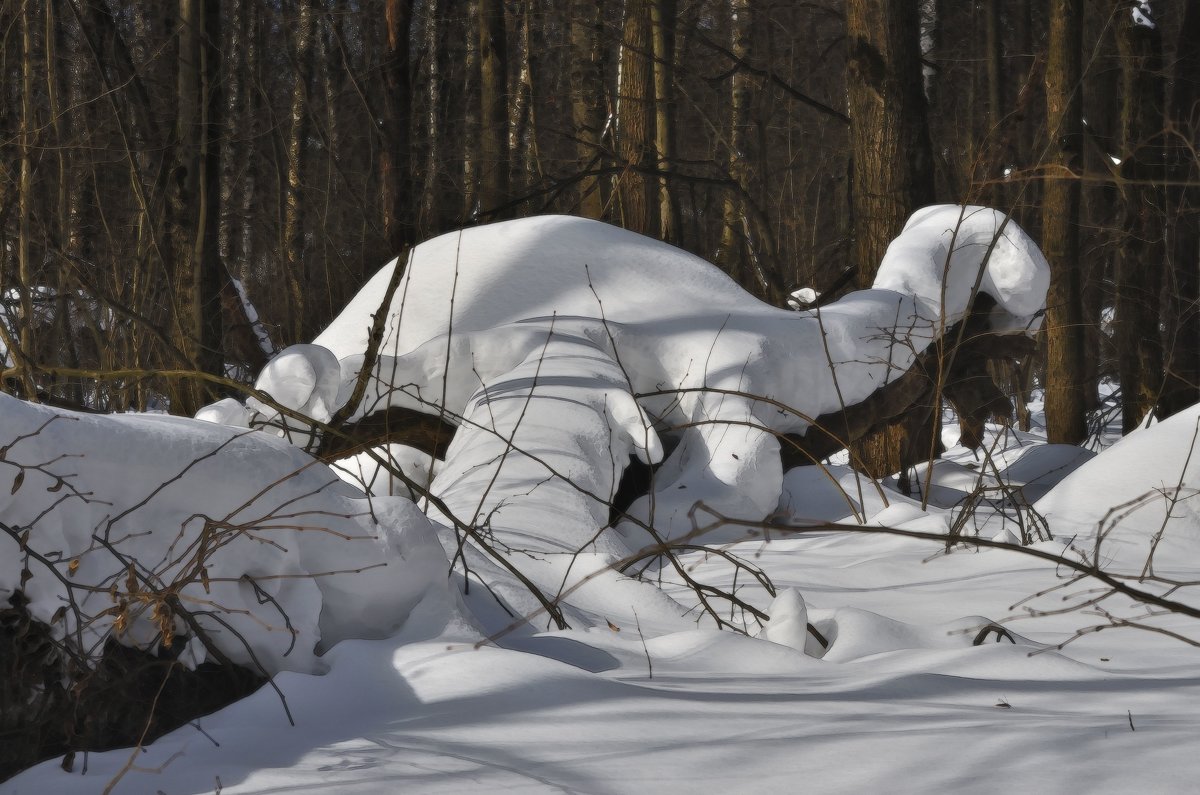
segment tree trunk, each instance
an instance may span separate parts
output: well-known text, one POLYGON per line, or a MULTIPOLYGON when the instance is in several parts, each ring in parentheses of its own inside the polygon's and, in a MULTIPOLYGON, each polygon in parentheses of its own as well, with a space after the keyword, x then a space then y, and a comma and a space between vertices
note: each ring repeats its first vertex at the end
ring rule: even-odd
POLYGON ((480 212, 479 200, 483 134, 479 97, 480 69, 480 43, 482 23, 477 2, 472 0, 465 22, 464 75, 460 100, 464 108, 463 124, 465 132, 462 151, 463 207, 465 219, 476 219, 480 212))
POLYGON ((414 242, 408 207, 412 195, 411 178, 409 120, 410 106, 409 47, 413 0, 386 0, 385 11, 384 94, 382 127, 385 141, 380 153, 380 164, 384 234, 391 253, 396 254, 414 242))
MULTIPOLYGON (((730 77, 728 144, 728 172, 733 185, 724 193, 721 240, 717 260, 733 277, 738 278, 745 262, 747 229, 744 199, 749 183, 748 136, 752 78, 744 69, 736 69, 730 77)), ((730 49, 735 59, 745 63, 750 55, 752 21, 750 0, 729 0, 730 49)))
POLYGON ((420 212, 417 224, 418 229, 427 234, 441 231, 441 207, 440 194, 442 190, 440 176, 443 166, 441 162, 441 139, 444 133, 443 91, 442 62, 445 56, 443 37, 444 26, 439 21, 440 0, 426 0, 424 25, 422 35, 424 46, 424 61, 426 69, 424 86, 426 103, 424 124, 426 137, 424 171, 421 192, 420 212))
POLYGON ((1168 108, 1169 118, 1167 160, 1172 185, 1168 190, 1168 231, 1171 281, 1167 290, 1169 311, 1166 379, 1160 408, 1163 415, 1168 416, 1200 401, 1200 158, 1193 147, 1200 138, 1200 3, 1188 0, 1183 5, 1175 62, 1172 91, 1168 108))
POLYGON ((509 200, 509 173, 507 80, 505 19, 502 0, 476 0, 478 17, 480 93, 479 202, 481 215, 490 220, 495 220, 494 212, 509 200))
POLYGON ((621 48, 616 120, 616 149, 623 170, 619 173, 617 187, 620 223, 627 229, 653 237, 659 235, 659 224, 657 180, 645 172, 655 166, 654 147, 654 108, 650 0, 626 0, 621 48))
POLYGON ((1051 443, 1078 444, 1086 436, 1084 338, 1082 292, 1083 283, 1079 249, 1080 185, 1078 179, 1082 158, 1082 0, 1053 0, 1051 12, 1047 66, 1045 74, 1048 128, 1052 143, 1048 160, 1050 172, 1044 184, 1042 248, 1052 269, 1045 321, 1046 361, 1046 386, 1045 409, 1048 438, 1051 443))
MULTIPOLYGON (((607 115, 602 70, 603 58, 600 46, 601 23, 604 4, 601 0, 573 0, 570 11, 571 64, 570 69, 571 109, 576 155, 576 168, 579 174, 594 172, 605 164, 603 140, 607 115)), ((584 217, 599 219, 604 216, 608 198, 604 181, 592 174, 577 179, 577 212, 584 217)))
MULTIPOLYGON (((190 366, 204 373, 224 375, 220 290, 224 280, 219 244, 221 106, 223 89, 220 77, 220 0, 179 0, 179 37, 174 172, 170 188, 168 233, 171 241, 179 346, 190 359, 190 366)), ((173 388, 171 411, 189 416, 214 397, 214 391, 204 382, 196 381, 173 388)))
MULTIPOLYGON (((534 88, 534 71, 537 60, 537 51, 533 36, 531 0, 521 0, 514 10, 513 17, 517 40, 515 57, 516 65, 511 74, 508 147, 510 155, 510 191, 515 195, 525 194, 537 179, 534 88)), ((534 211, 531 207, 523 205, 512 209, 516 215, 526 215, 534 211)))
POLYGON ((289 311, 291 322, 290 343, 305 339, 306 282, 305 239, 302 217, 303 209, 302 191, 305 142, 309 127, 308 97, 314 27, 312 0, 300 0, 293 43, 294 57, 294 79, 289 118, 290 125, 286 145, 286 178, 283 235, 285 274, 291 300, 289 311))
MULTIPOLYGON (((906 0, 847 0, 846 9, 848 44, 847 92, 851 123, 852 169, 852 216, 855 264, 859 287, 870 287, 888 244, 901 230, 911 212, 934 201, 934 175, 920 58, 918 5, 906 0)), ((864 440, 855 451, 864 472, 876 478, 901 470, 906 433, 899 423, 864 440)))
POLYGON ((987 16, 985 26, 987 54, 988 126, 987 140, 991 142, 991 156, 984 159, 984 180, 993 187, 987 193, 989 205, 1007 211, 1006 192, 1003 183, 999 181, 1006 164, 1007 155, 1004 144, 1005 138, 1001 129, 1004 116, 1004 86, 1002 0, 988 0, 987 16))
POLYGON ((885 250, 914 210, 934 201, 932 148, 928 133, 925 99, 922 88, 917 5, 903 0, 848 0, 846 12, 849 43, 847 92, 851 121, 855 255, 859 287, 870 287, 885 250))
POLYGON ((1160 295, 1166 258, 1163 129, 1165 121, 1165 87, 1162 75, 1162 42, 1159 27, 1135 22, 1135 0, 1118 0, 1115 11, 1118 49, 1122 66, 1121 169, 1124 229, 1116 260, 1114 337, 1122 392, 1122 423, 1125 434, 1133 430, 1155 410, 1162 387, 1162 347, 1159 324, 1161 314, 1160 295))
POLYGON ((676 0, 651 0, 650 7, 652 37, 655 122, 655 145, 658 169, 662 175, 657 179, 657 199, 660 238, 669 242, 676 240, 679 230, 678 214, 668 176, 675 156, 674 133, 675 104, 674 97, 674 76, 676 0))
POLYGON ((28 360, 34 356, 34 341, 36 321, 33 302, 33 292, 36 288, 31 251, 32 235, 31 221, 33 200, 33 154, 35 130, 38 125, 34 117, 33 86, 34 49, 32 35, 32 8, 27 5, 19 10, 21 38, 21 106, 19 137, 20 158, 18 184, 18 227, 17 256, 20 305, 19 335, 15 341, 19 350, 12 352, 13 362, 22 368, 22 388, 26 399, 37 402, 38 398, 32 374, 27 366, 28 360))

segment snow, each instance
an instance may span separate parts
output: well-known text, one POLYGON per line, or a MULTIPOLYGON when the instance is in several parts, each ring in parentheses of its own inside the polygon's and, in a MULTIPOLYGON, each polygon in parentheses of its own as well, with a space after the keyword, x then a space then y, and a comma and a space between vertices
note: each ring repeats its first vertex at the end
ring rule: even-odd
POLYGON ((1132 21, 1135 26, 1144 27, 1152 29, 1156 28, 1156 24, 1153 17, 1153 12, 1149 0, 1138 0, 1131 8, 1132 21))
MULTIPOLYGON (((319 671, 318 644, 331 645, 344 637, 386 634, 398 626, 435 574, 429 558, 445 562, 430 524, 411 502, 397 498, 365 498, 292 445, 258 433, 202 422, 156 415, 88 415, 59 411, 0 394, 5 443, 0 462, 0 519, 7 527, 30 530, 29 546, 45 558, 25 563, 15 538, 0 533, 0 593, 16 590, 24 565, 34 574, 24 586, 30 613, 85 649, 96 648, 115 627, 111 608, 127 604, 122 642, 145 647, 156 646, 162 626, 155 603, 142 598, 150 586, 177 588, 180 600, 230 660, 274 673, 283 670, 319 671), (70 586, 79 608, 51 621, 68 602, 70 586), (137 561, 136 584, 128 584, 129 560, 137 561), (206 572, 197 571, 203 556, 206 572)), ((188 627, 176 616, 168 631, 183 637, 188 627)))
MULTIPOLYGON (((29 530, 31 611, 50 622, 72 582, 101 587, 77 594, 90 623, 68 611, 58 630, 96 641, 115 631, 110 585, 134 605, 124 560, 136 559, 141 575, 177 585, 182 603, 212 610, 242 637, 202 616, 221 652, 272 671, 296 725, 269 688, 159 739, 147 748, 88 754, 86 774, 64 772, 53 759, 0 784, 0 793, 140 792, 655 791, 1185 791, 1200 773, 1200 761, 1187 752, 1200 728, 1194 649, 1166 635, 1130 630, 1073 635, 1102 619, 1085 613, 1090 583, 1065 584, 1060 566, 1014 549, 969 549, 891 532, 947 534, 977 502, 965 535, 1019 539, 1022 525, 1041 515, 1053 538, 1030 539, 1029 552, 1070 557, 1088 549, 1111 506, 1150 495, 1102 535, 1104 561, 1128 567, 1154 544, 1157 572, 1196 579, 1199 406, 1095 454, 990 425, 981 455, 955 447, 917 479, 930 493, 913 499, 834 464, 781 471, 775 431, 802 432, 813 417, 869 393, 909 362, 981 289, 996 299, 992 327, 1019 334, 1036 329, 1048 277, 1044 258, 1019 228, 986 208, 934 207, 918 212, 886 254, 876 286, 810 313, 771 308, 752 299, 713 267, 676 249, 599 223, 554 216, 478 227, 418 245, 397 290, 363 413, 392 404, 440 414, 459 427, 443 462, 397 444, 326 467, 303 452, 314 432, 259 400, 218 402, 193 419, 78 415, 0 398, 0 522, 29 530), (630 457, 661 463, 652 492, 611 528, 608 502, 630 457), (652 541, 649 531, 693 545, 680 562, 635 579, 617 573, 652 541), (762 610, 763 621, 709 593, 725 620, 748 634, 716 629, 683 574, 762 610), (555 599, 569 627, 559 630, 507 563, 555 599), (203 543, 215 545, 204 578, 187 567, 203 543), (381 468, 375 456, 395 460, 423 494, 381 468)), ((283 407, 326 419, 347 399, 393 265, 382 270, 313 344, 284 350, 263 369, 256 386, 283 407)), ((162 618, 131 607, 122 642, 156 645, 162 618)), ((15 539, 0 533, 0 592, 20 586, 22 557, 15 539)), ((1157 630, 1198 638, 1195 620, 1172 613, 1148 619, 1157 630)), ((1118 620, 1143 610, 1124 596, 1104 603, 1118 620)), ((1186 587, 1174 597, 1198 604, 1186 587)))

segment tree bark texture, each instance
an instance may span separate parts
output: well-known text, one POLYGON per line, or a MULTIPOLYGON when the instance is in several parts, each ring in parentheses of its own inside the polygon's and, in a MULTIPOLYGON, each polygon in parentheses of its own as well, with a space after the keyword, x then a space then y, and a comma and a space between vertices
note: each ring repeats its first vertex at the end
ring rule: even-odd
POLYGON ((493 213, 509 200, 509 185, 508 113, 505 14, 502 0, 477 0, 480 95, 479 202, 481 214, 491 220, 498 219, 493 213))
MULTIPOLYGON (((921 67, 918 5, 907 0, 847 0, 846 9, 848 44, 847 96, 851 122, 852 191, 851 203, 855 264, 859 287, 870 287, 886 248, 915 209, 934 202, 934 174, 921 67)), ((875 478, 900 471, 907 435, 903 423, 898 423, 863 440, 855 451, 864 471, 875 478)))
POLYGON ((616 147, 622 170, 618 172, 616 191, 619 203, 619 223, 627 229, 646 235, 657 236, 659 224, 657 180, 645 172, 656 166, 654 147, 654 101, 650 0, 625 0, 617 105, 616 147))
POLYGON ((410 34, 413 4, 412 0, 385 0, 385 46, 383 70, 385 90, 383 106, 383 125, 386 142, 380 153, 380 167, 384 234, 393 252, 398 252, 412 244, 412 226, 409 217, 409 204, 412 196, 410 152, 409 111, 411 106, 409 66, 410 34))
POLYGON ((1044 183, 1042 248, 1052 269, 1045 320, 1046 364, 1046 386, 1045 409, 1049 442, 1077 444, 1086 436, 1084 337, 1082 294, 1083 284, 1079 245, 1080 184, 1079 176, 1082 159, 1082 0, 1053 0, 1051 11, 1047 64, 1045 74, 1048 128, 1051 139, 1048 177, 1044 183))
POLYGON ((869 287, 888 244, 899 233, 911 212, 934 201, 932 145, 929 136, 920 59, 918 6, 908 0, 847 0, 846 9, 848 44, 847 98, 850 112, 853 167, 852 199, 855 255, 860 287, 869 287))
POLYGON ((1118 49, 1122 66, 1121 93, 1121 167, 1124 229, 1116 260, 1114 337, 1122 392, 1122 424, 1125 434, 1133 430, 1155 410, 1162 388, 1162 342, 1159 330, 1161 312, 1160 297, 1166 258, 1165 235, 1165 163, 1164 159, 1165 83, 1162 73, 1162 43, 1159 28, 1133 22, 1133 0, 1118 0, 1115 11, 1118 49))
POLYGON ((1166 375, 1161 410, 1166 417, 1200 401, 1200 167, 1195 148, 1200 138, 1200 3, 1182 2, 1182 17, 1175 56, 1174 79, 1168 107, 1167 160, 1171 184, 1168 190, 1168 250, 1171 266, 1168 275, 1168 339, 1166 375))
POLYGON ((572 134, 575 138, 576 170, 580 176, 577 180, 577 212, 584 217, 598 219, 604 217, 608 204, 607 183, 593 173, 608 164, 604 148, 607 112, 603 78, 603 55, 601 49, 601 30, 604 2, 600 0, 571 0, 569 31, 571 49, 570 72, 572 134))

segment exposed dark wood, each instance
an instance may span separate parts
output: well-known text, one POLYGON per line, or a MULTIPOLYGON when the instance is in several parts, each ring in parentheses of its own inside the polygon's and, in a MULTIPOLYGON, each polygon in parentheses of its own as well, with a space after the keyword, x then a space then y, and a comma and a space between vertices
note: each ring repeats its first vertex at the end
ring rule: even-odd
MULTIPOLYGON (((860 289, 870 287, 886 249, 915 209, 934 202, 934 170, 920 58, 919 4, 906 0, 848 0, 845 7, 848 42, 847 96, 851 126, 851 206, 855 264, 860 289)), ((894 424, 860 441, 856 449, 856 462, 867 474, 878 478, 900 470, 905 437, 904 424, 894 424)))
POLYGON ((1051 139, 1050 164, 1044 184, 1042 248, 1052 269, 1045 322, 1046 362, 1046 387, 1045 410, 1049 442, 1075 444, 1086 436, 1083 282, 1079 242, 1080 184, 1078 179, 1082 165, 1082 0, 1053 0, 1045 78, 1048 128, 1051 139))
POLYGON ((406 445, 420 450, 436 458, 443 458, 456 430, 455 426, 436 416, 398 407, 390 407, 383 411, 373 413, 359 420, 347 424, 341 429, 344 436, 325 436, 316 454, 323 460, 329 461, 351 456, 373 447, 391 443, 406 445))
POLYGON ((994 382, 985 364, 990 360, 1016 359, 1032 354, 1035 341, 1022 335, 995 335, 986 330, 986 308, 992 305, 991 299, 982 294, 976 301, 977 309, 960 325, 951 326, 944 336, 945 345, 936 344, 920 356, 909 370, 857 404, 818 417, 804 435, 788 434, 781 443, 784 468, 817 462, 871 434, 898 422, 904 427, 906 442, 900 450, 900 472, 928 458, 936 449, 931 433, 935 427, 931 415, 937 408, 937 373, 942 370, 941 395, 953 404, 963 426, 962 444, 975 448, 981 443, 983 422, 997 415, 1006 416, 1013 410, 1008 397, 994 382), (963 342, 955 346, 961 330, 963 342))
POLYGON ((1165 120, 1166 83, 1162 68, 1162 36, 1158 26, 1134 23, 1133 0, 1117 0, 1114 10, 1117 42, 1121 65, 1121 163, 1120 167, 1123 229, 1117 252, 1114 280, 1115 315, 1113 333, 1121 386, 1123 431, 1128 434, 1156 409, 1162 388, 1163 356, 1159 327, 1162 315, 1160 300, 1166 254, 1164 233, 1166 164, 1163 127, 1165 120))

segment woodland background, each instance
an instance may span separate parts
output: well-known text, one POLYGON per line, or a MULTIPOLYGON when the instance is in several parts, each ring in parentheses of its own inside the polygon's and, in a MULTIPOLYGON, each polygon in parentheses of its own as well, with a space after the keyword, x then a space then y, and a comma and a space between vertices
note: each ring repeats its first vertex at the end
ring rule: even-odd
POLYGON ((869 282, 884 249, 913 208, 935 202, 982 203, 1006 210, 1043 245, 1054 274, 1041 349, 1013 378, 1014 389, 1043 384, 1050 441, 1082 441, 1102 377, 1117 381, 1127 429, 1153 411, 1165 415, 1200 400, 1200 155, 1200 3, 1176 0, 725 0, 5 0, 0 7, 0 340, 11 352, 3 386, 28 398, 105 410, 155 408, 187 414, 220 394, 219 379, 249 380, 271 350, 311 339, 378 267, 414 243, 455 228, 538 213, 561 212, 599 218, 669 241, 718 264, 759 297, 780 305, 792 289, 811 285, 827 300, 869 282), (259 315, 271 344, 255 339, 238 287, 259 315))

